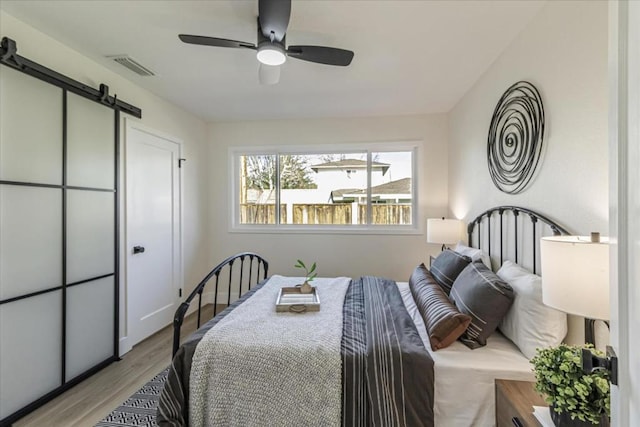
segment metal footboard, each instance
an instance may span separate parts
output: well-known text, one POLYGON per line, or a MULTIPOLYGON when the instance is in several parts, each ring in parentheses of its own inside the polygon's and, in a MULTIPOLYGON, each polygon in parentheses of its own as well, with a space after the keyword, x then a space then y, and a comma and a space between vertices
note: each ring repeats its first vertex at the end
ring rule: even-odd
POLYGON ((211 281, 215 282, 213 291, 214 295, 214 317, 217 313, 218 295, 221 276, 223 281, 228 277, 227 292, 227 307, 231 301, 232 284, 237 276, 238 298, 242 295, 244 285, 244 291, 248 291, 252 286, 267 278, 268 270, 268 262, 259 255, 251 252, 244 252, 232 256, 226 259, 219 264, 200 282, 186 299, 178 308, 175 313, 173 323, 173 341, 172 358, 176 353, 180 344, 180 334, 185 315, 188 310, 193 299, 198 295, 197 324, 198 329, 201 325, 202 296, 206 285, 211 281), (235 269, 233 267, 235 262, 239 262, 235 269))

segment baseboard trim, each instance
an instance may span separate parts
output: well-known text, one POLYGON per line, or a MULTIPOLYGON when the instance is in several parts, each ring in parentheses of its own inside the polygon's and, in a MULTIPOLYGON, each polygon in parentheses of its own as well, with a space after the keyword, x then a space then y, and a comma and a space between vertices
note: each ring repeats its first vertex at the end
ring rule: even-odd
MULTIPOLYGON (((133 346, 128 336, 124 336, 119 338, 119 357, 121 357, 132 350, 133 346)), ((206 292, 202 294, 202 307, 214 304, 215 296, 215 292, 206 292)), ((197 313, 198 307, 198 302, 197 298, 194 298, 185 314, 185 318, 192 314, 197 313)), ((226 305, 228 296, 228 293, 218 293, 218 305, 226 305)), ((172 326, 172 321, 164 327, 172 326)))
POLYGON ((119 357, 121 357, 125 354, 129 352, 133 347, 130 343, 129 345, 130 341, 126 335, 125 337, 121 337, 119 340, 119 357))

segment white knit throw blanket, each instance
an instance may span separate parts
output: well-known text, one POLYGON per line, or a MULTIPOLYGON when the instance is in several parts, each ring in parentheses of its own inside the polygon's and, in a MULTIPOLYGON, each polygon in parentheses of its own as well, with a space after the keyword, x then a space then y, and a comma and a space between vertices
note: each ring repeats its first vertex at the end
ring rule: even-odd
POLYGON ((301 278, 273 276, 262 288, 223 319, 202 338, 193 356, 190 380, 189 422, 191 426, 336 426, 341 424, 341 392, 342 384, 341 343, 344 299, 350 278, 319 278, 313 281, 321 301, 321 311, 299 314, 274 312, 279 288, 301 283, 301 278))

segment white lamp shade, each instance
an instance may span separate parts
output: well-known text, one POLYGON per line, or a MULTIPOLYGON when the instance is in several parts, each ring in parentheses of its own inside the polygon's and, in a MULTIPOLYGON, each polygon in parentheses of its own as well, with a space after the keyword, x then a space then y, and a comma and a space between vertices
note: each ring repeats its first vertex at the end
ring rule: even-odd
POLYGON ((440 244, 455 243, 460 240, 461 225, 461 221, 456 219, 432 218, 427 219, 427 243, 435 243, 440 244))
POLYGON ((607 238, 602 238, 600 242, 591 242, 590 237, 572 236, 555 236, 541 238, 541 262, 543 303, 549 306, 571 314, 579 315, 593 319, 608 320, 610 316, 609 305, 609 246, 607 238))

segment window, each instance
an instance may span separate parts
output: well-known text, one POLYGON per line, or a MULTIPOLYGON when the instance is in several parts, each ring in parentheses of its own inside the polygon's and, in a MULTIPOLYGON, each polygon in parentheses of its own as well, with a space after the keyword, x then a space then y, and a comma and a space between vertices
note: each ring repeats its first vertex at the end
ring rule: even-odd
POLYGON ((273 228, 281 230, 294 229, 383 230, 416 229, 415 167, 416 147, 394 144, 394 150, 359 148, 346 151, 326 150, 311 152, 287 147, 258 151, 254 149, 235 149, 231 153, 233 167, 233 229, 246 229, 273 228))

